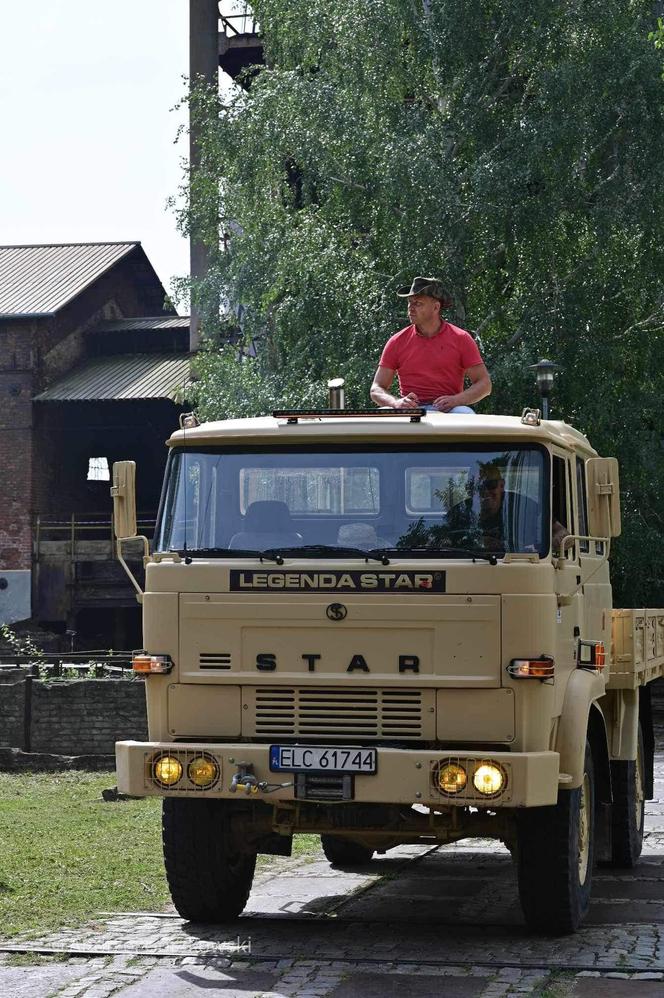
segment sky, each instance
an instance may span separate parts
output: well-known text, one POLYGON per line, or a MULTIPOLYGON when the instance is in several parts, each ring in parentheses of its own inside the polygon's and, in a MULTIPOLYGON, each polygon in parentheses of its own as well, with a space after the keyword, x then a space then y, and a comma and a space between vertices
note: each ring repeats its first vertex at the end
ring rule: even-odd
POLYGON ((32 3, 0 0, 0 245, 71 242, 140 241, 167 291, 172 277, 188 274, 188 243, 177 231, 174 213, 166 207, 167 198, 176 196, 183 177, 182 162, 188 151, 186 135, 176 144, 178 125, 186 123, 186 110, 172 110, 184 94, 188 63, 188 0, 38 0, 32 3))

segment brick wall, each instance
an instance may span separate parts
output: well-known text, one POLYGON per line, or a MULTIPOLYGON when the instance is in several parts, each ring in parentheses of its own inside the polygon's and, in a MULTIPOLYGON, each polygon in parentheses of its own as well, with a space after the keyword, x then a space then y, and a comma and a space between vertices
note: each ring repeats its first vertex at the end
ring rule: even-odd
MULTIPOLYGON (((65 755, 113 754, 115 741, 125 739, 146 740, 147 732, 144 683, 140 681, 120 680, 80 680, 49 682, 32 679, 31 699, 30 752, 65 755)), ((27 748, 24 742, 24 715, 26 696, 26 679, 16 682, 0 682, 0 744, 23 749, 27 748)))
POLYGON ((24 720, 25 684, 22 672, 19 672, 19 677, 0 674, 0 745, 6 745, 14 747, 22 746, 24 739, 24 720))
POLYGON ((31 565, 31 530, 30 519, 32 500, 32 404, 33 382, 29 344, 25 339, 30 330, 12 326, 0 331, 0 463, 2 473, 0 523, 0 568, 7 570, 29 570, 31 565))

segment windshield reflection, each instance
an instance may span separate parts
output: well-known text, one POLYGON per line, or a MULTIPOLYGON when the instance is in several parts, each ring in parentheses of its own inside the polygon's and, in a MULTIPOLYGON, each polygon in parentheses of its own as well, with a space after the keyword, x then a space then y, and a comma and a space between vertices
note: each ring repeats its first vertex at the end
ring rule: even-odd
POLYGON ((480 447, 354 448, 327 450, 224 449, 176 450, 171 454, 155 540, 156 549, 220 556, 251 557, 264 552, 311 558, 393 555, 484 555, 518 551, 545 554, 548 548, 548 464, 540 447, 492 447, 485 444, 480 447))

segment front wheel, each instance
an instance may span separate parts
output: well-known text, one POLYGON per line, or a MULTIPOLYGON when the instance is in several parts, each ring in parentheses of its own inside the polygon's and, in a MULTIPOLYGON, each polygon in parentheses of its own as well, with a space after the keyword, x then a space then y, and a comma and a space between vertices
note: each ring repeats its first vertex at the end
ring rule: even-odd
POLYGON ((325 856, 332 865, 342 868, 365 865, 372 859, 375 850, 345 838, 324 834, 321 837, 321 843, 325 856))
POLYGON ((523 810, 517 815, 517 851, 518 879, 520 900, 527 925, 534 930, 560 934, 576 931, 589 910, 594 852, 595 786, 593 759, 590 744, 586 742, 583 779, 581 786, 572 790, 559 790, 557 805, 523 810))
POLYGON ((220 923, 235 919, 245 907, 253 880, 256 861, 256 851, 243 851, 241 829, 242 815, 235 803, 213 798, 164 798, 162 813, 162 836, 164 861, 169 888, 174 905, 180 916, 194 922, 220 923))
POLYGON ((644 776, 644 746, 642 729, 639 723, 636 761, 616 761, 611 764, 611 769, 613 792, 612 819, 612 855, 611 866, 629 868, 634 866, 641 854, 643 842, 645 809, 644 776))

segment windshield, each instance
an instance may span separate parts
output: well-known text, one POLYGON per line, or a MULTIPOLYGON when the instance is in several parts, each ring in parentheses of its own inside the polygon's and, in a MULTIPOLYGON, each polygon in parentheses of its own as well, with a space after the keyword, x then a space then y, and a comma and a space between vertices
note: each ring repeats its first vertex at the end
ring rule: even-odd
POLYGON ((242 556, 265 552, 294 553, 305 557, 338 556, 353 552, 390 552, 395 556, 466 555, 519 551, 546 554, 549 546, 548 515, 548 462, 541 447, 482 446, 367 447, 318 449, 228 448, 175 449, 170 456, 155 539, 155 550, 242 556))

